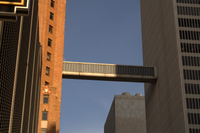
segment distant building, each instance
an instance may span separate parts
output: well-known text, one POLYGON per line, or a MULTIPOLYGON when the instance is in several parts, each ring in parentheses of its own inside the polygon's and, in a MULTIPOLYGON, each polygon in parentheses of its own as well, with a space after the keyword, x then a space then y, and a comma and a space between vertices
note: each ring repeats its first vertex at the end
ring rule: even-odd
POLYGON ((37 133, 38 118, 39 114, 40 89, 41 71, 42 61, 41 56, 42 52, 41 50, 41 46, 39 42, 38 5, 38 0, 31 0, 30 5, 29 16, 18 16, 18 17, 16 22, 0 21, 0 133, 37 133))
POLYGON ((126 92, 125 92, 121 94, 123 95, 115 95, 114 99, 109 112, 106 122, 104 126, 104 133, 146 133, 146 126, 145 107, 145 97, 138 93, 135 95, 130 95, 130 93, 126 92))

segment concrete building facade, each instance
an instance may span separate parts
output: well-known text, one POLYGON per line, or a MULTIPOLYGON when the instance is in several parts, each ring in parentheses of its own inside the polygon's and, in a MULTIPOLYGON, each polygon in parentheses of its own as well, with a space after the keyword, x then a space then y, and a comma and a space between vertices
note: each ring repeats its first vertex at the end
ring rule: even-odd
POLYGON ((60 117, 61 98, 62 78, 63 53, 64 47, 64 40, 65 20, 66 4, 66 0, 39 0, 39 10, 38 8, 39 16, 39 31, 40 35, 39 40, 42 46, 42 63, 41 88, 39 118, 38 133, 59 133, 60 117), (53 92, 55 92, 56 98, 54 99, 54 94, 50 93, 42 93, 44 90, 45 86, 49 86, 49 90, 53 92), (44 103, 44 98, 49 98, 48 103, 44 103), (45 119, 43 119, 43 114, 45 115, 45 119))
POLYGON ((141 12, 142 30, 143 52, 143 58, 144 66, 157 66, 158 81, 154 84, 145 84, 146 117, 147 127, 147 133, 200 133, 200 92, 199 88, 200 72, 199 62, 200 54, 200 42, 199 44, 200 35, 199 31, 200 25, 200 21, 199 17, 200 13, 200 0, 141 0, 141 12))
POLYGON ((130 95, 130 93, 126 92, 125 92, 121 94, 123 95, 115 95, 114 99, 112 104, 104 126, 104 133, 146 133, 146 126, 145 107, 145 97, 140 94, 139 93, 135 95, 130 95))

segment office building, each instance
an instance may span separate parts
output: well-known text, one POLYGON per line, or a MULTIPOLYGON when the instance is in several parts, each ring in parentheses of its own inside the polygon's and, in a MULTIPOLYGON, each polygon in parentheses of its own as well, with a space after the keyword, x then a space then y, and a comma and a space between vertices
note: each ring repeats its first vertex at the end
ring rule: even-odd
POLYGON ((62 76, 63 53, 64 49, 64 40, 65 20, 66 4, 66 0, 39 0, 39 8, 38 12, 39 16, 39 35, 40 33, 39 39, 40 43, 42 46, 42 67, 41 84, 41 88, 39 118, 38 133, 47 133, 45 132, 52 133, 59 133, 60 117, 61 98, 62 76), (45 86, 49 86, 49 90, 53 92, 51 89, 53 88, 56 96, 55 100, 54 97, 53 99, 52 93, 42 93, 45 86), (48 103, 44 103, 43 99, 48 99, 48 103))
POLYGON ((41 59, 41 46, 39 43, 39 37, 38 14, 38 0, 33 0, 30 2, 29 15, 27 16, 18 16, 17 21, 15 22, 4 21, 0 21, 0 133, 36 133, 37 131, 38 120, 39 110, 39 102, 41 71, 42 60, 41 59))
POLYGON ((125 92, 121 94, 123 95, 115 95, 106 121, 104 127, 104 133, 146 133, 146 126, 145 107, 145 97, 138 93, 135 95, 130 95, 130 93, 126 92, 125 92))
POLYGON ((147 128, 147 133, 200 133, 200 92, 199 88, 200 72, 199 62, 200 56, 200 41, 199 43, 200 35, 200 21, 199 17, 200 13, 200 0, 141 0, 141 12, 142 30, 143 52, 143 58, 144 66, 157 66, 158 81, 155 84, 145 83, 146 118, 147 128))

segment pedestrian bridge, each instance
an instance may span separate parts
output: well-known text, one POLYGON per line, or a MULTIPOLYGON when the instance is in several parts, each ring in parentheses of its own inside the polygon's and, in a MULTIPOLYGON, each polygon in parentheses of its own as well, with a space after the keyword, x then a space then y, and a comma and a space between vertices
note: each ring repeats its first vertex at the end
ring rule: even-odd
POLYGON ((135 66, 129 65, 106 64, 98 63, 75 62, 66 61, 63 61, 63 67, 62 76, 63 78, 76 79, 81 79, 96 80, 115 81, 134 82, 138 82, 151 83, 156 82, 157 78, 157 74, 156 67, 135 66))

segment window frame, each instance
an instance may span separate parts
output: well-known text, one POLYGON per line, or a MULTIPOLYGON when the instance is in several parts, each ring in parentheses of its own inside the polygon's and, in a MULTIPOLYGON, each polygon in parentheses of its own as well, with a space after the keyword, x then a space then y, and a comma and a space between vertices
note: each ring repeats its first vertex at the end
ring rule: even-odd
POLYGON ((51 47, 52 45, 52 39, 48 38, 48 46, 51 47))
POLYGON ((42 133, 44 133, 42 131, 45 131, 45 133, 47 132, 47 129, 45 128, 41 128, 41 132, 42 133))
POLYGON ((54 17, 54 13, 50 12, 50 18, 52 21, 54 17))
POLYGON ((53 26, 51 25, 49 25, 49 33, 51 33, 52 35, 53 31, 53 26))
POLYGON ((47 60, 50 61, 51 59, 51 53, 47 52, 47 60))
POLYGON ((44 95, 43 98, 43 104, 48 104, 49 102, 49 96, 48 95, 44 95), (47 102, 45 102, 45 98, 47 98, 47 102))
POLYGON ((49 86, 49 82, 45 81, 45 86, 49 86))
POLYGON ((46 75, 48 75, 49 77, 50 73, 50 68, 46 66, 46 75))
POLYGON ((50 5, 53 9, 55 5, 55 1, 51 0, 51 5, 50 5))
POLYGON ((48 111, 42 111, 42 119, 43 121, 47 121, 48 119, 48 111), (43 117, 45 117, 44 114, 46 114, 46 119, 43 117))

